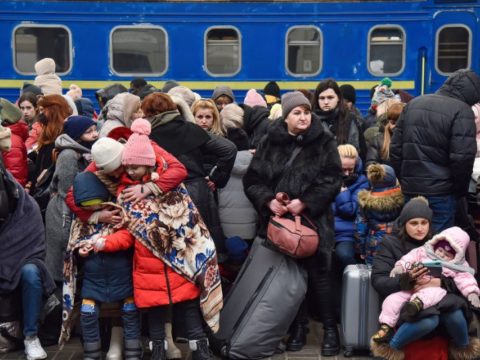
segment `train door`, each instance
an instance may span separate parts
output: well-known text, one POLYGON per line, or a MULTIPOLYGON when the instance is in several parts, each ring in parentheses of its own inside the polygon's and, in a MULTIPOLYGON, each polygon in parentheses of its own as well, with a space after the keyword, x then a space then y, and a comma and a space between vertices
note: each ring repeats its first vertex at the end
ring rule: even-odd
POLYGON ((477 40, 477 20, 474 12, 449 10, 450 11, 440 11, 434 14, 432 48, 430 53, 429 72, 429 76, 425 79, 426 86, 425 93, 431 93, 436 91, 450 74, 459 69, 466 68, 476 68, 478 65, 478 60, 473 53, 478 51, 474 45, 477 40))

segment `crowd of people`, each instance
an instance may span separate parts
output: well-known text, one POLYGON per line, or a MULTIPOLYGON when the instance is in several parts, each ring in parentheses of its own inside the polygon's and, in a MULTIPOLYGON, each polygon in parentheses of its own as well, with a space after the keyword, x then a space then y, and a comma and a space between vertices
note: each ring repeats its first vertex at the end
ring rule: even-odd
MULTIPOLYGON (((266 239, 270 216, 308 216, 321 238, 316 254, 297 261, 308 273, 308 294, 291 325, 285 346, 288 351, 300 351, 306 343, 309 316, 321 320, 324 328, 321 354, 334 357, 340 350, 337 310, 331 288, 348 265, 364 263, 372 266, 372 284, 384 301, 377 334, 370 334, 373 354, 385 359, 402 359, 404 346, 436 331, 448 340, 451 359, 480 359, 480 339, 468 334, 473 308, 480 308, 480 290, 473 275, 476 265, 466 262, 470 241, 478 241, 476 196, 480 162, 480 77, 471 70, 457 70, 436 93, 417 97, 396 89, 389 78, 382 79, 371 91, 371 107, 365 116, 357 109, 355 89, 331 79, 322 80, 314 90, 306 89, 283 93, 273 80, 261 90, 250 89, 242 102, 228 86, 218 86, 208 100, 175 81, 167 81, 161 90, 139 78, 131 81, 129 90, 118 83, 98 91, 99 112, 78 86, 72 84, 65 95, 53 59, 42 59, 34 66, 38 76, 23 87, 16 103, 0 98, 0 323, 14 339, 22 329, 27 360, 46 359, 42 323, 59 308, 63 313, 60 322, 51 321, 56 339, 62 347, 74 333, 81 334, 85 360, 102 359, 101 315, 111 303, 117 303, 108 359, 115 360, 113 346, 122 347, 126 359, 139 360, 146 349, 141 337, 147 337, 152 360, 179 358, 182 354, 175 344, 173 333, 188 340, 193 360, 212 359, 208 338, 218 331, 223 300, 255 239, 266 239), (443 273, 435 278, 423 264, 426 260, 439 262, 443 273), (287 193, 289 203, 279 201, 278 193, 287 193)), ((12 350, 18 344, 2 337, 1 351, 12 350)))

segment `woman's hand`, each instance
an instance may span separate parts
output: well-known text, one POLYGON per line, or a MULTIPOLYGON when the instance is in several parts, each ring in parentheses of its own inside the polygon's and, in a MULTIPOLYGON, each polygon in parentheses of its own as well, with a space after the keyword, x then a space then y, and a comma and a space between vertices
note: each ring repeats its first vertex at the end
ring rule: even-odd
POLYGON ((269 209, 277 216, 281 216, 288 212, 287 206, 284 205, 277 200, 276 199, 272 199, 268 205, 269 209))
POLYGON ((101 210, 98 218, 98 222, 112 224, 120 224, 122 221, 122 217, 118 214, 120 214, 120 209, 104 209, 102 210, 101 210))
POLYGON ((207 185, 211 190, 213 193, 216 189, 216 185, 212 180, 211 181, 209 177, 206 177, 207 185))
POLYGON ((79 248, 78 252, 79 256, 83 257, 87 257, 92 249, 93 251, 93 247, 91 243, 92 242, 87 242, 79 248))
POLYGON ((148 196, 152 193, 150 189, 146 186, 144 186, 140 184, 136 185, 134 185, 130 186, 124 190, 123 189, 124 200, 127 202, 133 202, 133 205, 134 204, 142 200, 148 196))
POLYGON ((306 206, 301 200, 297 199, 292 199, 286 206, 287 210, 294 216, 299 215, 304 210, 306 206))

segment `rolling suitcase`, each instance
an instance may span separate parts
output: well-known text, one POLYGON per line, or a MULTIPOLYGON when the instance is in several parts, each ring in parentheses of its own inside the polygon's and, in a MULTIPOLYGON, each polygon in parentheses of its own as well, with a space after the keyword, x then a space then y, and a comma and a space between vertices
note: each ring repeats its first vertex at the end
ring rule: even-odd
POLYGON ((343 276, 342 301, 341 318, 342 331, 345 348, 344 356, 348 357, 352 356, 354 350, 359 349, 365 350, 370 348, 370 338, 377 330, 379 325, 378 320, 380 309, 380 303, 378 294, 373 288, 370 281, 371 275, 371 269, 368 265, 350 265, 346 267, 343 276))
POLYGON ((221 342, 221 351, 222 355, 231 359, 257 359, 273 355, 278 345, 287 332, 290 325, 294 319, 307 291, 307 276, 305 270, 299 267, 295 260, 283 254, 262 245, 263 239, 257 238, 225 301, 220 320, 220 330, 215 336, 215 342, 221 342))

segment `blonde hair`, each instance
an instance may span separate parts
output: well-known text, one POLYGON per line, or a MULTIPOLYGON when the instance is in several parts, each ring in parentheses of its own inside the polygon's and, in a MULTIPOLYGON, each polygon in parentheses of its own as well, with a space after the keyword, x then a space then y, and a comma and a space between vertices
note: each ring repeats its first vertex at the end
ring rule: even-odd
POLYGON ((377 118, 386 113, 390 107, 394 104, 402 102, 399 99, 395 98, 388 98, 380 104, 379 104, 377 108, 376 113, 377 118))
POLYGON ((211 128, 209 131, 213 134, 221 136, 226 136, 226 131, 221 121, 220 115, 216 106, 213 100, 209 99, 201 99, 195 101, 192 105, 191 110, 194 117, 197 111, 201 109, 207 109, 211 111, 213 119, 211 128))
POLYGON ((387 123, 385 126, 383 145, 380 151, 380 155, 383 160, 389 160, 389 152, 390 148, 391 138, 393 134, 393 127, 395 126, 389 121, 393 121, 396 123, 398 119, 404 108, 405 104, 400 102, 393 102, 386 110, 387 123))
POLYGON ((349 144, 342 144, 344 145, 340 145, 337 147, 340 157, 346 158, 357 159, 358 157, 358 152, 356 148, 353 145, 349 144))

